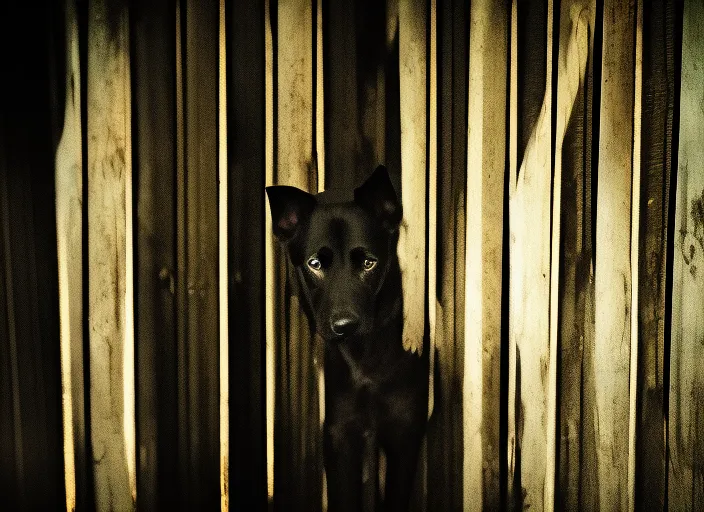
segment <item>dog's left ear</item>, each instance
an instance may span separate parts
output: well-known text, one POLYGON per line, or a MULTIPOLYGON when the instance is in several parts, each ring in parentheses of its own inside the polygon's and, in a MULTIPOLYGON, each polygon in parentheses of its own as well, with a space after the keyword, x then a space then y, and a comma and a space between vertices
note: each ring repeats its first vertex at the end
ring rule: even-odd
POLYGON ((279 185, 281 186, 270 186, 265 189, 268 196, 272 218, 273 230, 278 239, 283 242, 288 242, 295 237, 301 225, 307 221, 316 205, 316 200, 314 196, 306 192, 295 187, 279 185))
POLYGON ((384 228, 391 232, 397 230, 402 219, 402 207, 398 199, 387 170, 385 166, 380 165, 364 183, 354 191, 354 200, 360 205, 368 210, 380 221, 384 228))

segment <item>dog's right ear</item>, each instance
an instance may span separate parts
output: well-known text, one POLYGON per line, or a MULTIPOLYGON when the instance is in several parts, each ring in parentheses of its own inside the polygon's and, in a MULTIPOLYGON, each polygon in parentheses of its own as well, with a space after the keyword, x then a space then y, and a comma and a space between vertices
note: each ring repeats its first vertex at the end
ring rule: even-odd
POLYGON ((282 185, 280 186, 270 186, 265 189, 269 199, 274 235, 283 242, 288 242, 295 237, 301 224, 307 221, 316 205, 316 200, 314 196, 295 187, 282 185))
POLYGON ((377 218, 384 228, 391 232, 397 231, 403 215, 402 208, 390 179, 386 166, 380 165, 362 185, 354 190, 354 200, 369 211, 377 218))

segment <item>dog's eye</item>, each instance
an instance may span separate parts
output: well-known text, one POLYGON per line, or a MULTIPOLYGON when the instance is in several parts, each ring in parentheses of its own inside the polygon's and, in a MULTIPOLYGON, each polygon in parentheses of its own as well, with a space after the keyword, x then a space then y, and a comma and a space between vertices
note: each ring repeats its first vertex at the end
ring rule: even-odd
POLYGON ((365 258, 364 262, 363 263, 363 267, 365 271, 369 271, 373 269, 376 265, 377 264, 377 260, 372 258, 365 258))
POLYGON ((316 271, 320 270, 322 266, 322 265, 319 259, 315 258, 310 258, 307 263, 310 268, 316 271))

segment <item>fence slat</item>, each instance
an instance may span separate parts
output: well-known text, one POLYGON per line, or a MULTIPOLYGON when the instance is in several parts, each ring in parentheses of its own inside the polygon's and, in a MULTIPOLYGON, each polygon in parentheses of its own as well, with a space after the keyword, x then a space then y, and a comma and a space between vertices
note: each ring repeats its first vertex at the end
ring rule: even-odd
POLYGON ((179 399, 179 405, 185 409, 187 431, 180 432, 187 440, 183 464, 186 468, 185 481, 180 483, 185 489, 189 508, 214 509, 220 505, 219 455, 220 451, 219 385, 218 246, 218 119, 217 115, 218 95, 218 4, 186 0, 183 30, 184 55, 183 70, 184 142, 185 172, 182 178, 184 214, 184 224, 177 227, 183 230, 183 266, 178 268, 184 278, 182 285, 186 287, 184 310, 178 312, 186 317, 183 351, 183 369, 187 385, 179 399))
MULTIPOLYGON (((560 170, 561 182, 560 201, 554 198, 553 209, 561 203, 560 219, 559 312, 551 310, 553 314, 559 313, 559 360, 558 377, 560 385, 557 391, 560 408, 556 463, 558 467, 556 508, 561 510, 592 509, 596 507, 594 500, 596 490, 590 479, 596 459, 592 412, 594 408, 594 393, 588 371, 593 337, 593 281, 590 269, 592 262, 592 172, 592 109, 595 86, 593 80, 594 72, 593 37, 588 37, 596 31, 596 2, 571 1, 562 5, 560 11, 560 40, 558 60, 558 69, 563 66, 568 70, 576 64, 584 69, 568 71, 566 78, 558 78, 558 109, 562 111, 556 139, 555 174, 560 170), (569 81, 577 78, 580 72, 584 75, 576 90, 569 89, 569 81), (575 95, 570 101, 564 97, 575 95)), ((558 327, 552 319, 551 328, 558 327)))
POLYGON ((265 219, 269 218, 264 209, 265 163, 265 93, 264 2, 257 0, 227 2, 227 76, 228 84, 227 113, 228 189, 229 302, 230 426, 229 502, 231 510, 265 509, 267 497, 267 470, 265 398, 266 347, 264 343, 267 296, 265 290, 265 255, 270 253, 264 243, 266 234, 265 219))
MULTIPOLYGON (((267 205, 268 201, 264 193, 265 219, 264 246, 265 256, 265 391, 267 499, 269 504, 273 503, 275 478, 274 472, 275 464, 275 447, 274 440, 275 428, 277 380, 276 375, 276 368, 278 361, 276 354, 277 342, 276 315, 279 308, 277 293, 276 273, 274 267, 276 252, 271 216, 266 213, 270 211, 267 205)), ((264 1, 264 87, 265 91, 264 104, 265 111, 264 132, 265 147, 264 152, 264 174, 265 186, 275 185, 274 160, 275 153, 274 144, 276 129, 274 125, 274 98, 275 94, 274 75, 274 53, 273 30, 270 2, 264 1)))
POLYGON ((88 168, 88 245, 90 380, 90 412, 96 506, 98 510, 130 510, 135 508, 136 491, 134 420, 134 335, 131 319, 132 301, 131 236, 131 124, 128 11, 125 2, 99 2, 90 3, 88 14, 87 124, 88 168))
MULTIPOLYGON (((546 472, 547 429, 553 427, 547 425, 548 400, 550 260, 550 231, 552 111, 552 24, 553 2, 549 1, 546 7, 546 23, 542 21, 538 26, 547 29, 545 72, 543 101, 533 124, 531 111, 519 112, 518 123, 525 130, 527 125, 532 127, 522 155, 515 150, 509 188, 510 256, 509 325, 509 471, 509 506, 517 506, 543 508, 546 472)), ((512 73, 511 88, 517 88, 520 76, 527 81, 538 81, 533 70, 519 68, 522 62, 519 58, 517 74, 512 73)), ((513 15, 513 24, 519 23, 520 4, 519 11, 513 15)), ((521 38, 520 23, 518 29, 512 32, 521 38)), ((518 110, 518 104, 512 104, 510 108, 518 110)), ((519 47, 514 53, 519 56, 519 47)))
MULTIPOLYGON (((67 511, 72 512, 77 506, 79 487, 85 493, 87 469, 84 410, 83 363, 83 166, 82 160, 80 63, 79 58, 78 25, 75 2, 66 0, 66 93, 63 132, 56 153, 56 208, 58 264, 63 424, 64 460, 64 473, 67 511)), ((81 503, 85 503, 85 496, 81 496, 81 503)))
POLYGON ((666 486, 665 413, 664 369, 665 335, 666 255, 672 150, 675 88, 674 36, 675 30, 675 2, 668 0, 652 0, 643 4, 643 83, 641 145, 641 176, 639 266, 638 297, 639 346, 638 367, 638 402, 639 415, 636 426, 636 470, 635 509, 640 510, 663 510, 665 503, 666 486))
POLYGON ((153 0, 135 3, 131 14, 133 35, 132 68, 135 163, 135 198, 136 202, 135 259, 136 330, 137 412, 138 474, 137 509, 153 510, 173 507, 180 503, 179 494, 173 491, 178 485, 176 478, 177 452, 173 447, 176 443, 177 396, 175 306, 175 225, 174 135, 175 29, 170 1, 153 0))
POLYGON ((508 26, 507 5, 490 1, 471 2, 470 15, 469 60, 466 219, 464 384, 463 388, 464 456, 464 510, 500 510, 500 481, 499 438, 500 428, 502 299, 504 182, 506 174, 506 113, 508 26))
POLYGON ((596 381, 597 425, 598 445, 597 450, 599 493, 599 506, 603 509, 628 509, 629 397, 631 322, 631 186, 633 141, 635 4, 607 0, 604 6, 602 84, 598 165, 598 180, 595 283, 595 335, 594 372, 596 381))
POLYGON ((430 248, 437 253, 435 295, 429 297, 429 301, 437 301, 435 334, 434 391, 433 416, 430 421, 427 438, 428 458, 428 508, 432 510, 460 510, 463 505, 463 455, 459 447, 463 445, 462 377, 464 350, 464 342, 465 260, 465 218, 464 211, 466 188, 467 136, 467 111, 468 41, 466 37, 469 17, 468 6, 461 2, 447 2, 440 0, 437 5, 438 61, 437 93, 438 97, 437 194, 437 248, 430 248))
POLYGON ((218 161, 217 171, 218 179, 218 273, 219 341, 218 353, 219 365, 219 433, 220 448, 219 452, 220 464, 220 507, 222 512, 227 512, 229 508, 230 493, 229 484, 230 431, 229 356, 229 258, 228 243, 229 239, 228 222, 229 215, 228 198, 228 177, 227 85, 227 72, 226 9, 225 0, 220 0, 219 5, 218 34, 218 101, 217 105, 218 125, 217 131, 218 135, 217 147, 218 161))
POLYGON ((563 173, 567 174, 563 168, 563 150, 566 140, 566 133, 574 110, 578 116, 582 106, 576 103, 580 91, 583 87, 589 53, 589 13, 593 11, 593 6, 576 2, 563 4, 560 10, 559 32, 560 44, 557 57, 557 88, 552 210, 550 301, 549 312, 550 337, 549 342, 550 347, 548 371, 546 477, 544 492, 544 506, 547 511, 555 508, 555 491, 557 468, 557 441, 558 361, 559 357, 558 336, 560 325, 560 283, 562 276, 560 260, 562 245, 562 205, 563 173))
POLYGON ((679 145, 673 261, 672 319, 670 369, 668 506, 673 510, 701 510, 704 506, 704 382, 704 74, 704 5, 699 1, 685 1, 683 15, 679 145))
MULTIPOLYGON (((314 338, 296 292, 295 274, 279 245, 274 266, 281 270, 277 287, 281 322, 276 330, 278 369, 282 374, 277 383, 277 410, 283 414, 276 420, 275 441, 275 481, 276 487, 275 502, 283 506, 294 503, 306 504, 316 511, 321 505, 320 493, 322 488, 322 454, 317 391, 318 381, 314 366, 314 338)), ((316 16, 309 1, 280 2, 277 7, 274 45, 277 66, 276 87, 276 162, 274 183, 282 185, 290 185, 314 193, 318 190, 318 177, 314 156, 315 148, 314 131, 316 114, 314 102, 316 79, 314 73, 316 16)))
POLYGON ((399 0, 399 70, 401 106, 400 114, 401 124, 401 194, 404 212, 404 218, 399 235, 398 251, 402 274, 404 318, 403 346, 407 350, 420 353, 422 349, 425 317, 424 313, 426 225, 425 218, 427 161, 426 62, 426 7, 424 2, 416 0, 399 0))

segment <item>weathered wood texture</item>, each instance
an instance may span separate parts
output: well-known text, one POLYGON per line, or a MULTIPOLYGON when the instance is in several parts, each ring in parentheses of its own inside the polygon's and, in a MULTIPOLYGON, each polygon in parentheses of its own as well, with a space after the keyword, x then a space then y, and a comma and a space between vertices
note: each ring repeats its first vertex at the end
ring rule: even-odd
POLYGON ((181 501, 175 468, 179 460, 175 447, 177 440, 177 398, 175 300, 176 273, 175 234, 176 230, 175 207, 175 86, 175 40, 174 3, 168 0, 135 3, 131 12, 133 97, 135 194, 135 336, 138 391, 137 398, 138 479, 137 506, 142 509, 173 508, 181 501))
POLYGON ((466 218, 465 301, 465 329, 463 388, 463 477, 464 483, 463 510, 500 510, 500 461, 499 456, 500 434, 502 311, 503 229, 506 147, 506 104, 508 64, 505 58, 508 48, 509 22, 507 5, 488 1, 473 2, 470 7, 468 109, 466 218))
POLYGON ((186 0, 130 2, 78 2, 75 10, 0 9, 0 24, 33 24, 20 45, 3 31, 0 49, 31 48, 5 58, 11 91, 0 114, 0 403, 1 501, 23 508, 88 508, 143 508, 326 509, 320 431, 324 400, 319 381, 321 346, 309 329, 289 263, 273 240, 263 187, 277 182, 310 190, 356 186, 379 162, 387 165, 406 212, 401 249, 406 283, 407 344, 434 359, 428 435, 418 470, 412 510, 513 509, 702 509, 702 289, 702 160, 702 3, 649 0, 643 4, 586 0, 491 2, 481 0, 225 2, 225 25, 217 4, 186 0), (135 339, 131 341, 131 307, 135 307, 135 339), (64 473, 59 469, 64 434, 64 473), (58 421, 63 397, 64 429, 58 421))
POLYGON ((697 1, 685 1, 683 15, 678 164, 675 214, 672 289, 672 319, 670 365, 668 490, 667 501, 671 510, 701 510, 704 506, 704 273, 704 75, 704 5, 697 1))
POLYGON ((399 233, 398 252, 402 273, 404 319, 403 344, 405 349, 421 353, 425 329, 426 243, 426 209, 427 145, 427 90, 426 7, 424 1, 400 0, 398 20, 399 62, 399 76, 401 104, 400 115, 401 147, 401 189, 400 194, 403 205, 404 217, 399 233))
POLYGON ((186 322, 180 334, 180 380, 184 378, 179 397, 179 407, 185 416, 185 425, 180 426, 179 436, 185 439, 185 449, 180 455, 185 473, 180 476, 184 502, 191 508, 216 508, 220 503, 219 480, 219 405, 218 252, 217 112, 218 84, 218 5, 187 0, 182 4, 183 80, 184 172, 176 178, 182 182, 177 185, 183 193, 181 219, 177 219, 177 229, 183 230, 181 236, 185 244, 177 248, 182 252, 179 270, 184 299, 177 313, 186 322))
POLYGON ((90 418, 96 509, 101 510, 117 509, 130 510, 135 509, 134 369, 131 283, 133 279, 131 272, 131 210, 131 104, 128 12, 126 3, 94 2, 88 8, 87 110, 87 193, 89 222, 87 229, 88 253, 88 310, 90 365, 90 418))
POLYGON ((631 336, 631 268, 630 258, 631 226, 631 187, 633 143, 635 8, 633 4, 607 1, 604 5, 603 26, 603 49, 598 168, 598 191, 596 203, 595 317, 594 371, 596 388, 597 444, 597 476, 599 483, 599 507, 606 510, 625 509, 629 506, 628 485, 630 344, 631 336))
MULTIPOLYGON (((582 173, 584 162, 575 153, 575 149, 584 149, 582 144, 581 148, 569 145, 575 140, 567 135, 571 120, 577 119, 583 123, 585 115, 584 103, 585 79, 588 68, 590 49, 589 34, 594 18, 595 4, 580 2, 561 4, 560 11, 558 45, 556 64, 555 148, 553 158, 552 224, 551 245, 550 321, 550 349, 548 371, 547 446, 546 455, 545 510, 555 509, 556 500, 555 493, 558 476, 563 479, 557 458, 562 444, 557 432, 562 433, 558 417, 558 372, 561 349, 558 342, 561 329, 560 318, 564 298, 560 292, 562 287, 561 248, 565 246, 575 245, 575 223, 580 228, 582 219, 574 215, 566 219, 569 224, 568 232, 571 236, 563 246, 562 231, 563 188, 567 189, 567 207, 576 209, 583 204, 577 203, 574 191, 574 172, 582 173), (576 170, 569 167, 574 161, 576 170), (567 167, 562 167, 566 159, 567 167)), ((572 476, 578 490, 579 460, 573 456, 573 459, 572 476)), ((568 313, 574 318, 574 297, 567 304, 568 313)), ((569 277, 570 291, 575 289, 575 277, 573 272, 569 277)), ((563 493, 557 497, 558 504, 570 490, 560 487, 563 493)), ((579 404, 579 395, 575 403, 566 403, 567 408, 579 404)), ((575 350, 568 341, 567 347, 575 350)))
POLYGON ((463 462, 463 401, 462 396, 464 360, 465 316, 465 212, 467 145, 467 109, 468 43, 469 11, 465 2, 440 0, 437 5, 437 86, 438 116, 437 135, 438 139, 437 202, 437 245, 428 249, 436 253, 436 267, 428 270, 436 275, 436 293, 428 299, 437 302, 435 334, 434 394, 433 415, 430 420, 427 439, 428 466, 427 489, 427 505, 429 510, 462 510, 464 497, 463 462))
POLYGON ((229 308, 230 366, 230 507, 234 510, 262 510, 266 505, 266 437, 264 407, 264 314, 265 310, 264 271, 264 252, 265 214, 263 192, 265 184, 264 153, 264 10, 262 1, 251 1, 246 4, 233 2, 227 4, 227 76, 228 98, 227 105, 228 123, 227 132, 228 176, 229 308))
POLYGON ((547 429, 555 427, 547 425, 548 400, 550 260, 552 167, 551 159, 553 95, 552 90, 553 4, 550 0, 547 5, 537 2, 519 3, 512 23, 517 24, 517 71, 511 78, 511 88, 518 88, 517 104, 509 106, 517 111, 517 132, 522 134, 521 139, 509 143, 519 146, 512 150, 509 190, 510 259, 509 294, 509 372, 508 439, 509 461, 508 475, 509 489, 509 506, 544 508, 544 489, 552 484, 546 481, 547 429), (531 63, 534 53, 522 54, 525 48, 534 45, 538 48, 546 45, 537 63, 531 63), (534 26, 522 24, 535 15, 534 26), (543 99, 536 110, 533 100, 543 99), (531 94, 522 95, 522 88, 526 88, 531 94))
POLYGON ((596 507, 597 489, 593 478, 596 461, 596 441, 594 427, 595 392, 592 374, 593 362, 594 283, 593 278, 593 182, 592 178, 594 127, 593 115, 598 108, 594 101, 599 85, 595 80, 599 72, 598 60, 600 48, 595 46, 595 34, 599 34, 601 21, 598 15, 596 2, 572 2, 561 8, 558 66, 575 58, 584 74, 577 88, 571 109, 565 112, 569 117, 563 119, 564 135, 560 143, 560 153, 555 155, 555 167, 561 166, 560 259, 559 296, 558 399, 559 403, 557 453, 556 508, 563 510, 590 510, 596 507), (581 19, 586 26, 577 25, 581 19))
MULTIPOLYGON (((274 437, 274 466, 275 506, 283 509, 301 503, 310 504, 311 510, 317 510, 322 504, 320 497, 322 485, 322 439, 319 419, 318 382, 314 358, 315 340, 301 304, 305 297, 296 290, 296 275, 281 246, 277 245, 273 268, 266 271, 275 273, 278 324, 275 329, 277 346, 276 359, 276 402, 274 437)), ((314 132, 315 118, 314 95, 315 88, 314 61, 316 14, 310 1, 281 2, 270 12, 275 55, 274 76, 274 114, 276 120, 274 154, 274 183, 290 185, 315 193, 318 187, 314 155, 315 145, 314 132)))
POLYGON ((64 478, 67 511, 73 511, 78 506, 86 506, 86 481, 87 471, 84 377, 84 315, 83 308, 84 292, 83 232, 83 200, 84 186, 83 179, 81 99, 81 75, 79 53, 79 29, 75 1, 67 0, 65 4, 65 30, 66 74, 64 124, 61 139, 56 149, 55 165, 56 187, 56 227, 57 239, 62 391, 64 478))
POLYGON ((666 254, 671 183, 673 144, 673 127, 675 92, 675 1, 651 1, 643 4, 643 63, 641 151, 640 228, 639 252, 638 313, 639 344, 638 355, 638 415, 636 427, 636 471, 635 508, 651 510, 664 508, 666 493, 666 473, 665 398, 665 370, 666 334, 665 330, 666 286, 666 254))
MULTIPOLYGON (((384 2, 369 0, 358 0, 345 2, 325 2, 322 11, 324 28, 322 64, 325 70, 323 77, 326 93, 324 103, 325 135, 327 140, 335 142, 328 145, 325 155, 327 167, 334 170, 327 175, 325 186, 329 188, 351 187, 360 184, 377 165, 386 163, 385 150, 387 143, 386 123, 387 95, 398 95, 398 90, 386 89, 389 73, 398 75, 398 69, 393 70, 394 54, 399 48, 393 46, 395 39, 387 41, 387 7, 384 2)), ((398 167, 390 166, 390 173, 398 173, 398 167)))

